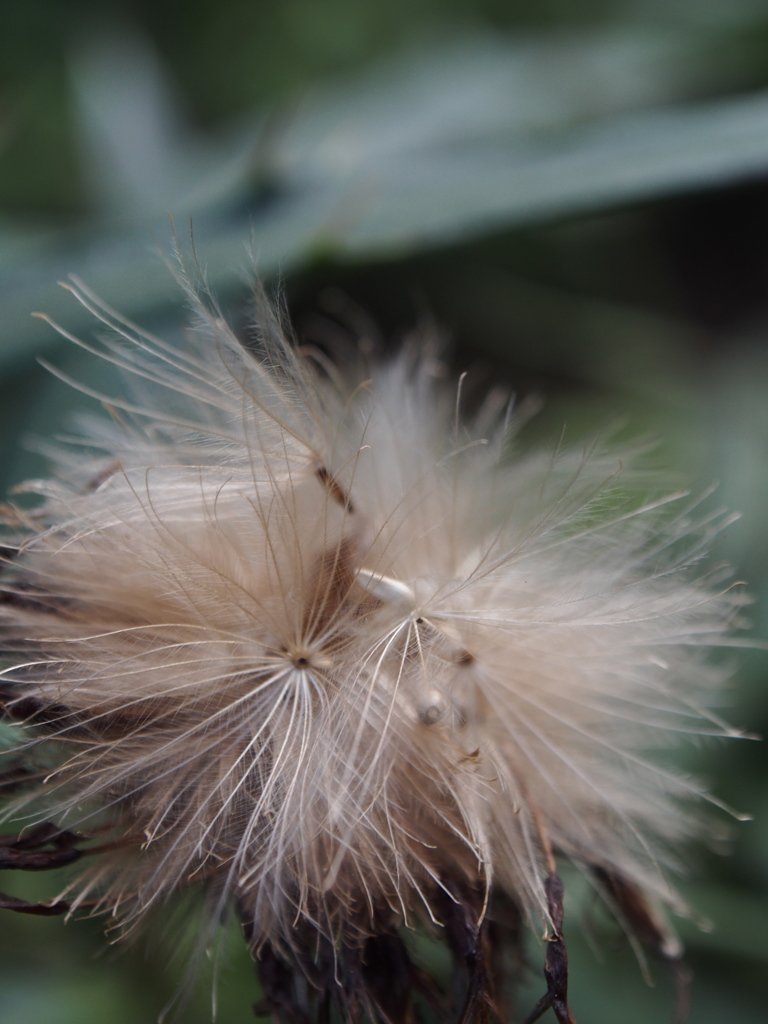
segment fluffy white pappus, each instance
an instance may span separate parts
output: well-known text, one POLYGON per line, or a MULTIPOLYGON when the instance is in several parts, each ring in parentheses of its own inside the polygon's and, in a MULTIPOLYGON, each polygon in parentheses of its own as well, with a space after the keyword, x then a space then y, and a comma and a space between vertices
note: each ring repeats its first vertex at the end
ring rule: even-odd
POLYGON ((516 420, 493 394, 470 419, 462 417, 460 391, 435 375, 434 348, 410 345, 394 360, 373 360, 361 371, 329 367, 285 341, 279 315, 261 302, 258 345, 244 348, 215 310, 196 297, 197 325, 186 346, 172 346, 124 321, 77 283, 71 290, 110 330, 94 351, 126 372, 134 397, 108 400, 109 417, 93 421, 47 482, 30 484, 44 499, 32 512, 17 511, 0 586, 0 645, 12 661, 0 679, 9 715, 27 723, 21 755, 44 776, 26 810, 101 841, 102 854, 84 859, 68 894, 73 911, 109 912, 130 929, 158 901, 199 881, 219 907, 236 903, 257 956, 267 950, 311 975, 324 942, 338 956, 415 921, 445 923, 453 908, 472 905, 471 924, 480 930, 490 894, 505 893, 536 927, 558 937, 562 910, 552 892, 555 857, 568 858, 591 872, 628 926, 655 920, 652 904, 680 907, 667 875, 679 868, 680 843, 701 832, 702 788, 653 754, 687 733, 736 735, 715 713, 725 672, 704 658, 709 647, 726 643, 743 598, 701 560, 725 519, 705 515, 681 495, 639 501, 616 454, 561 451, 516 456, 507 444, 516 420))

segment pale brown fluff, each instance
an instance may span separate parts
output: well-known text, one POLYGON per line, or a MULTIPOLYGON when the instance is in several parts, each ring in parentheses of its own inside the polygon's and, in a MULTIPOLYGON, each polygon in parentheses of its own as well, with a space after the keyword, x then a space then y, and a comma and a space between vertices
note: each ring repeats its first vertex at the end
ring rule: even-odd
POLYGON ((648 897, 675 904, 667 876, 680 842, 698 831, 697 784, 654 761, 653 749, 676 743, 679 733, 732 733, 711 710, 724 674, 703 656, 729 632, 741 598, 699 563, 724 517, 704 517, 681 496, 639 500, 616 455, 565 451, 517 456, 509 450, 509 419, 493 395, 468 422, 462 418, 460 391, 437 380, 433 351, 412 345, 392 360, 373 361, 362 371, 330 370, 284 341, 277 316, 262 302, 259 343, 246 349, 216 313, 197 298, 197 323, 188 343, 174 347, 126 323, 77 284, 72 290, 111 330, 97 352, 126 371, 133 397, 109 399, 109 415, 93 421, 50 480, 30 486, 44 499, 32 513, 19 512, 3 576, 0 635, 13 664, 1 674, 6 704, 32 725, 25 748, 45 776, 32 806, 82 834, 105 835, 114 847, 82 868, 72 885, 73 906, 108 911, 130 925, 160 898, 200 880, 222 905, 236 900, 252 929, 251 944, 291 951, 309 927, 334 942, 374 932, 383 907, 399 922, 441 918, 438 895, 455 884, 505 890, 533 921, 548 927, 550 912, 544 886, 554 854, 621 879, 648 897))

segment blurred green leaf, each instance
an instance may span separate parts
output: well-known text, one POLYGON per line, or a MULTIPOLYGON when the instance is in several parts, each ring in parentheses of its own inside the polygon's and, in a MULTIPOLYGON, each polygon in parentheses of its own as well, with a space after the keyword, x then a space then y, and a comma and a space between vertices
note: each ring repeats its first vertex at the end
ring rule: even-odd
POLYGON ((660 74, 649 87, 641 67, 672 67, 683 44, 678 37, 629 38, 617 33, 592 42, 535 39, 514 44, 477 38, 441 51, 425 50, 313 99, 265 128, 246 130, 208 155, 182 133, 146 51, 132 42, 83 61, 81 117, 91 159, 103 182, 103 195, 121 196, 109 221, 57 237, 0 235, 0 304, 3 310, 0 363, 50 345, 53 337, 27 315, 41 309, 78 331, 85 321, 53 284, 73 269, 126 314, 138 316, 160 309, 176 296, 175 284, 146 252, 153 236, 160 250, 166 249, 167 221, 151 211, 167 198, 182 230, 193 215, 212 286, 226 290, 239 286, 251 271, 245 249, 249 221, 259 273, 267 275, 324 254, 347 258, 401 255, 479 235, 674 193, 741 180, 768 170, 768 94, 654 109, 637 109, 670 91, 660 74), (131 83, 141 78, 144 98, 136 108, 131 83), (130 229, 118 214, 135 211, 130 229))
POLYGON ((71 59, 76 126, 80 144, 82 168, 95 209, 109 222, 148 217, 174 208, 189 214, 223 201, 248 178, 256 138, 253 127, 216 138, 191 130, 181 105, 154 51, 139 33, 123 32, 119 37, 95 35, 80 42, 71 59))

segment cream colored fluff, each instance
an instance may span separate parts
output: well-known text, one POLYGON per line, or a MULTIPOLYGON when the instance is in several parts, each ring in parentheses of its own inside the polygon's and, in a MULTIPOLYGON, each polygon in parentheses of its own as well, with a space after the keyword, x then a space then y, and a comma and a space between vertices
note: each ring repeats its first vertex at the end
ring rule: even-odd
POLYGON ((433 353, 411 346, 393 361, 372 361, 361 373, 320 369, 283 340, 276 316, 262 303, 259 347, 247 352, 218 315, 197 298, 197 326, 187 346, 173 347, 125 323, 78 285, 74 294, 112 329, 99 351, 133 379, 135 398, 110 401, 111 416, 91 424, 84 451, 71 450, 54 478, 34 487, 44 495, 42 510, 15 527, 20 551, 7 566, 3 587, 37 598, 0 607, 2 646, 18 655, 2 677, 19 700, 31 699, 59 719, 27 742, 47 776, 34 805, 72 827, 116 839, 115 851, 85 866, 71 889, 75 905, 113 912, 130 926, 159 898, 200 879, 222 904, 235 897, 254 926, 253 941, 289 949, 302 919, 332 938, 374 930, 377 907, 390 906, 404 922, 438 916, 433 897, 446 877, 505 889, 532 919, 547 927, 546 849, 622 878, 661 903, 677 902, 666 876, 681 842, 698 831, 700 786, 654 761, 653 749, 677 743, 679 733, 732 733, 708 707, 718 697, 724 674, 703 659, 707 648, 725 641, 741 598, 699 564, 723 517, 703 518, 682 496, 632 501, 617 455, 566 451, 510 455, 510 425, 492 395, 474 419, 462 421, 458 391, 435 379, 433 353))

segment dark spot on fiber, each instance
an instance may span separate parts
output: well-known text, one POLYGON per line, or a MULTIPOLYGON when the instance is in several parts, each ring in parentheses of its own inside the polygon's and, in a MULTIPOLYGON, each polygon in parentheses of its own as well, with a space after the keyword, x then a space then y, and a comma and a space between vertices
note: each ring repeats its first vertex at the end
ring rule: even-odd
POLYGON ((316 475, 319 480, 327 490, 330 495, 337 503, 343 507, 345 511, 351 514, 354 510, 350 497, 325 466, 320 466, 316 471, 316 475))

